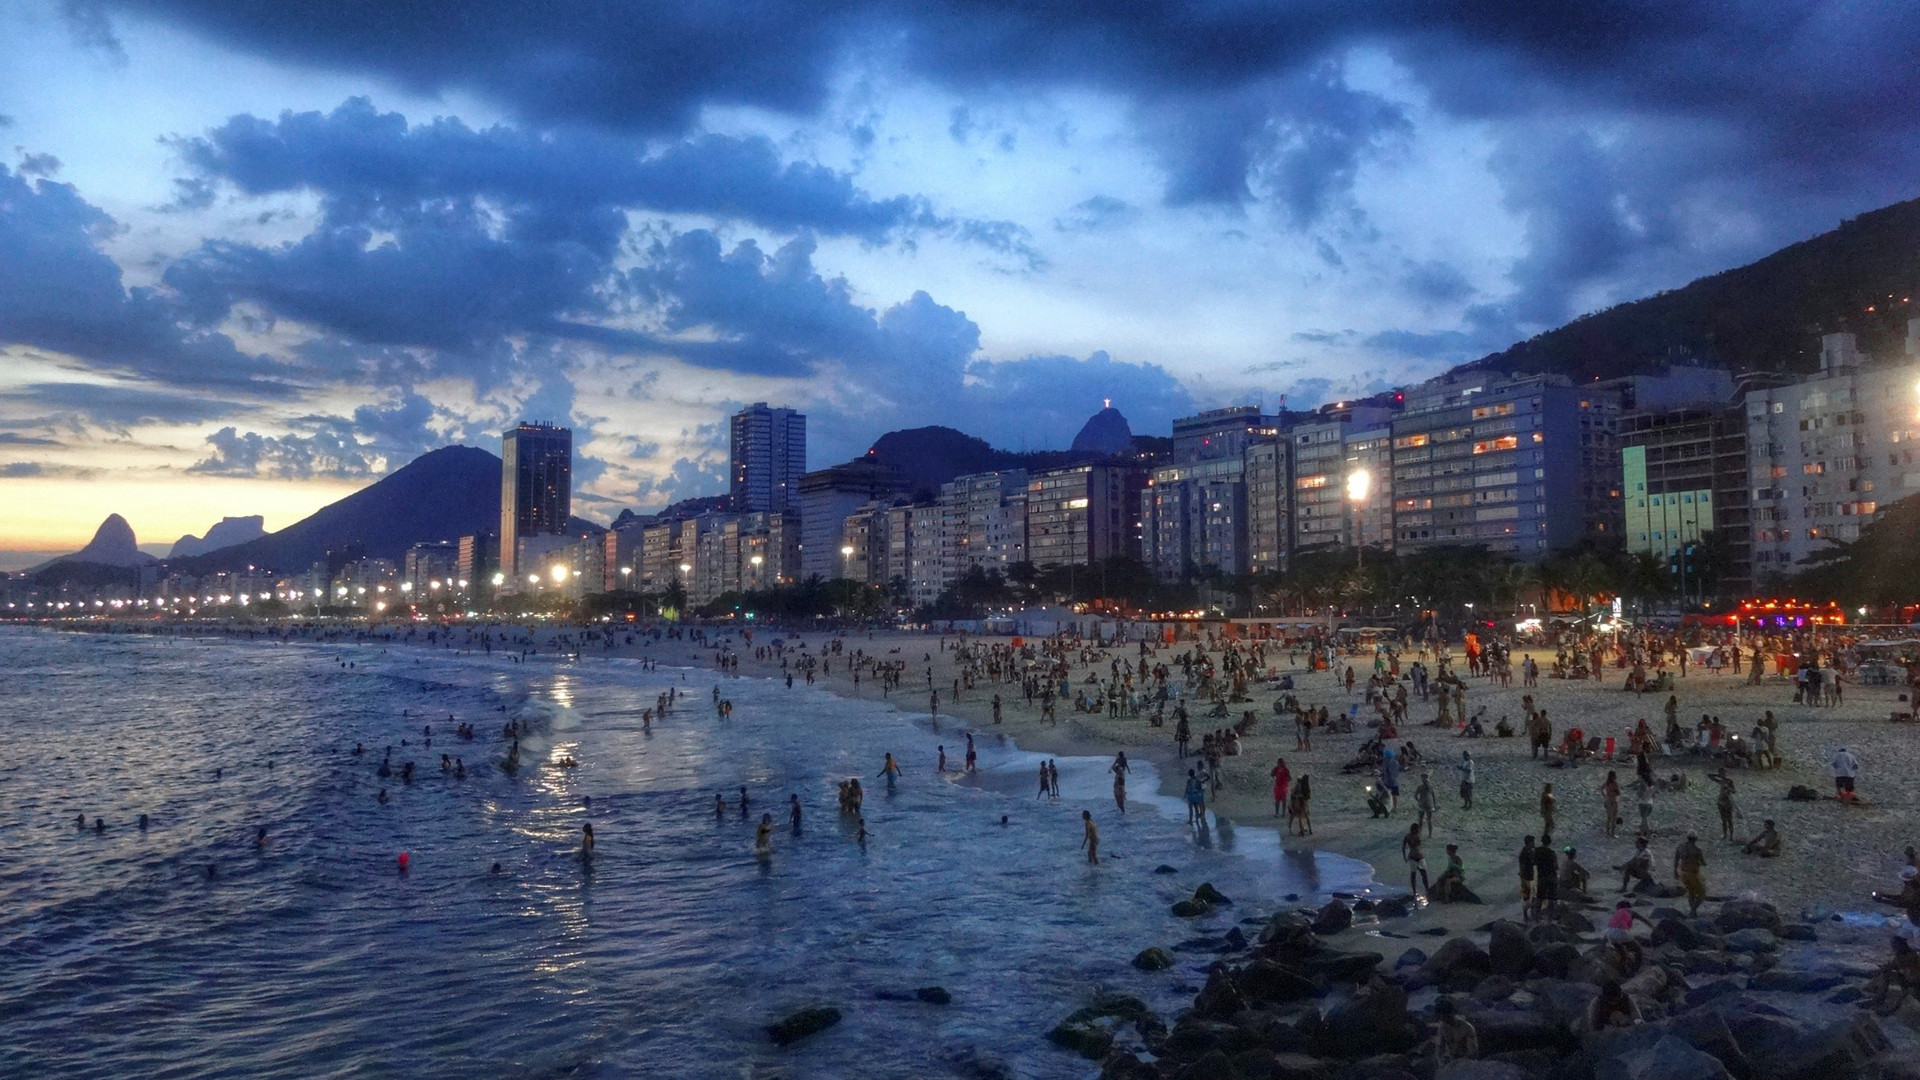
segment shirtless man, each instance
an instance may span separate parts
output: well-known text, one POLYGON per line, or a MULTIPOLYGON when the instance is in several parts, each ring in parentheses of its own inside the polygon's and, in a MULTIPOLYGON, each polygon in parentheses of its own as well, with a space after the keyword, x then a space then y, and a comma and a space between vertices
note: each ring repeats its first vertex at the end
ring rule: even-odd
POLYGON ((1088 864, 1099 864, 1098 854, 1099 838, 1097 828, 1092 818, 1090 811, 1083 810, 1083 837, 1082 848, 1086 851, 1088 864))
POLYGON ((1426 893, 1431 894, 1432 887, 1423 855, 1421 824, 1417 821, 1412 824, 1402 840, 1401 847, 1403 858, 1409 866, 1409 890, 1417 895, 1421 892, 1419 885, 1423 885, 1426 893))

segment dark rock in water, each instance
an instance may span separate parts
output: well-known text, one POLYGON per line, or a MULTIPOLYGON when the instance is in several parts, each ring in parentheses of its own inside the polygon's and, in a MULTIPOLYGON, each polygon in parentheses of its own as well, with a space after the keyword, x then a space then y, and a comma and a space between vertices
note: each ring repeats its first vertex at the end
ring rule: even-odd
POLYGON ((1236 926, 1228 930, 1223 940, 1223 944, 1228 951, 1238 951, 1246 949, 1249 944, 1243 932, 1236 926))
POLYGON ((1224 1050, 1216 1048, 1205 1053, 1174 1074, 1175 1080, 1210 1080, 1214 1078, 1233 1077, 1239 1075, 1232 1062, 1224 1050))
POLYGON ((1102 1060, 1111 1048, 1116 1028, 1131 1023, 1144 1038, 1157 1038, 1163 1028, 1159 1020, 1139 998, 1120 994, 1100 994, 1088 1004, 1072 1013, 1048 1033, 1048 1039, 1056 1045, 1073 1051, 1091 1060, 1102 1060))
POLYGON ((1295 893, 1287 893, 1284 898, 1287 902, 1296 902, 1300 899, 1299 894, 1295 893))
POLYGON ((1165 864, 1161 864, 1154 869, 1153 873, 1161 875, 1177 874, 1178 870, 1174 867, 1165 864))
POLYGON ((1259 935, 1260 943, 1307 944, 1311 942, 1313 917, 1301 912, 1285 912, 1277 914, 1270 919, 1259 935))
POLYGON ((1257 1001, 1276 1003, 1304 1000, 1316 996, 1321 987, 1303 972, 1269 960, 1256 960, 1239 974, 1239 986, 1244 995, 1257 1001))
POLYGON ((1762 902, 1742 900, 1733 900, 1723 903, 1715 919, 1716 927, 1724 934, 1750 929, 1761 929, 1777 936, 1783 928, 1783 920, 1773 905, 1762 902))
POLYGON ((1490 940, 1487 950, 1492 972, 1512 978, 1524 978, 1531 971, 1534 961, 1534 951, 1524 927, 1506 920, 1497 920, 1489 926, 1490 940))
POLYGON ((1830 994, 1823 1000, 1836 1004, 1849 1004, 1857 1002, 1865 997, 1865 990, 1859 985, 1847 985, 1841 987, 1830 994))
POLYGON ((1362 898, 1353 902, 1352 909, 1355 914, 1365 913, 1369 913, 1373 912, 1376 906, 1376 902, 1369 898, 1362 898))
POLYGON ((1203 883, 1194 891, 1193 898, 1213 906, 1231 906, 1232 901, 1222 894, 1209 883, 1203 883))
POLYGON ((1315 935, 1326 936, 1341 932, 1351 927, 1353 920, 1353 912, 1347 905, 1338 900, 1330 900, 1316 915, 1310 928, 1315 935))
POLYGON ((1201 916, 1207 914, 1212 910, 1212 906, 1203 901, 1195 899, 1188 899, 1174 902, 1170 910, 1173 915, 1185 918, 1201 916))
POLYGON ((1160 1073, 1151 1065, 1141 1060, 1130 1051, 1117 1051, 1108 1056, 1099 1075, 1101 1080, 1159 1080, 1160 1073))
POLYGON ((1758 928, 1736 930, 1726 936, 1726 947, 1729 952, 1745 954, 1771 952, 1778 948, 1778 940, 1772 932, 1758 928))
POLYGON ((1180 1019, 1166 1039, 1165 1046, 1168 1054, 1180 1058, 1195 1058, 1217 1048, 1223 1052, 1235 1052, 1253 1047, 1252 1034, 1237 1025, 1204 1018, 1195 1013, 1189 1013, 1180 1019))
POLYGON ((1426 981, 1452 988, 1469 988, 1493 970, 1489 954, 1468 938, 1454 937, 1445 942, 1419 971, 1426 981))
POLYGON ((951 1003, 951 995, 945 988, 938 986, 918 987, 914 992, 915 998, 920 1002, 939 1005, 945 1005, 951 1003))
POLYGON ((1223 1020, 1230 1018, 1246 1007, 1246 1001, 1229 969, 1222 964, 1214 968, 1201 992, 1194 998, 1193 1011, 1200 1016, 1223 1020))
POLYGON ((1664 917, 1657 920, 1650 938, 1650 943, 1656 947, 1668 944, 1672 944, 1684 950, 1691 950, 1699 948, 1705 943, 1702 935, 1682 919, 1674 917, 1664 917))
POLYGON ((841 1011, 832 1007, 817 1007, 800 1010, 768 1026, 767 1031, 772 1041, 779 1045, 784 1046, 818 1033, 837 1024, 842 1018, 841 1011))
POLYGON ((1330 950, 1322 950, 1298 956, 1294 962, 1303 972, 1311 977, 1329 982, 1357 982, 1370 979, 1384 959, 1381 954, 1368 952, 1347 953, 1330 950))
POLYGON ((1171 955, 1164 949, 1157 947, 1149 947, 1135 956, 1131 962, 1133 966, 1141 970, 1150 971, 1160 971, 1171 967, 1173 963, 1171 955))
POLYGON ((1801 923, 1787 923, 1777 932, 1780 938, 1784 940, 1811 942, 1818 940, 1818 935, 1815 929, 1811 924, 1801 923))
POLYGON ((1430 956, 1424 951, 1414 946, 1406 950, 1395 962, 1395 969, 1416 968, 1425 964, 1430 956))
POLYGON ((1325 1014, 1327 1050, 1344 1057, 1358 1058, 1386 1052, 1399 1052, 1412 1048, 1418 1038, 1406 1011, 1407 992, 1399 985, 1378 978, 1357 990, 1348 998, 1333 1005, 1325 1014))

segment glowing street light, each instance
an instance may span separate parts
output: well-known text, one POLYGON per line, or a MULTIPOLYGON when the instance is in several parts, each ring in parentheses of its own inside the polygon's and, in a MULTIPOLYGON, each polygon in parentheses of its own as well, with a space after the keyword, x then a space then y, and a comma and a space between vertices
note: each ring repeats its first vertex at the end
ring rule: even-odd
POLYGON ((1347 498, 1353 504, 1353 539, 1356 552, 1356 569, 1363 569, 1364 547, 1360 518, 1361 510, 1370 492, 1372 478, 1369 469, 1357 468, 1348 474, 1346 481, 1347 498))
POLYGON ((552 580, 555 584, 559 584, 565 581, 569 573, 567 566, 557 564, 550 568, 550 575, 552 580))

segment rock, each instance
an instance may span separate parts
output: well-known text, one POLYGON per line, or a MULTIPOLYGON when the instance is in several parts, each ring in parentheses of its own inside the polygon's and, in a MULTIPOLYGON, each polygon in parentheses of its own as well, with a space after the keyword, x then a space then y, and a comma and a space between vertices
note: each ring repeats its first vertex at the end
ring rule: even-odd
POLYGON ((1722 1014, 1737 1044, 1754 1066, 1755 1075, 1764 1080, 1822 1080, 1863 1075, 1868 1061, 1889 1048, 1890 1042, 1871 1016, 1862 1013, 1820 1029, 1750 999, 1732 1003, 1722 1014))
POLYGON ((1312 932, 1317 935, 1326 936, 1338 933, 1351 927, 1353 920, 1352 910, 1345 904, 1338 900, 1330 900, 1316 915, 1311 925, 1312 932))
POLYGON ((1472 991, 1472 997, 1477 1000, 1490 1003, 1502 1001, 1511 996, 1517 988, 1516 984, 1505 976, 1496 973, 1482 980, 1472 991))
POLYGON ((1232 901, 1222 894, 1209 883, 1202 883, 1194 892, 1193 899, 1199 900, 1213 906, 1232 906, 1232 901))
POLYGON ((1194 899, 1185 899, 1174 903, 1171 907, 1171 913, 1176 916, 1186 918, 1202 916, 1211 912, 1212 906, 1203 901, 1194 899))
POLYGON ((1238 951, 1246 949, 1249 944, 1243 932, 1237 926, 1230 929, 1223 939, 1223 946, 1228 951, 1238 951))
POLYGON ((1260 943, 1301 944, 1311 944, 1313 917, 1303 912, 1285 912, 1274 915, 1262 930, 1259 936, 1260 943))
POLYGON ((1570 907, 1563 907, 1554 914, 1554 924, 1563 929, 1576 933, 1590 933, 1596 928, 1592 919, 1570 907))
POLYGON ((1539 999, 1539 1011, 1559 1027, 1570 1030, 1579 1024, 1583 1024, 1593 1001, 1598 993, 1598 988, 1592 984, 1554 979, 1543 979, 1532 984, 1534 992, 1539 999))
POLYGON ((1349 953, 1330 950, 1320 950, 1299 955, 1294 962, 1298 968, 1310 977, 1330 982, 1360 982, 1371 978, 1377 968, 1385 959, 1381 954, 1368 952, 1349 953))
POLYGON ((1729 933, 1725 939, 1726 948, 1731 952, 1745 954, 1772 952, 1778 948, 1778 939, 1772 932, 1761 928, 1746 928, 1729 933))
POLYGON ((1375 913, 1380 919, 1409 917, 1415 904, 1413 898, 1409 896, 1397 896, 1381 900, 1375 904, 1375 913))
POLYGON ((1729 934, 1746 929, 1761 929, 1777 936, 1783 928, 1783 922, 1777 910, 1770 904, 1758 901, 1740 900, 1731 900, 1723 903, 1715 919, 1715 925, 1720 932, 1729 934))
POLYGON ((1535 1049, 1571 1050, 1576 1042, 1569 1030, 1540 1012, 1529 1010, 1482 1010, 1468 1017, 1476 1029, 1482 1054, 1535 1049))
POLYGON ((1154 869, 1153 873, 1159 875, 1164 875, 1177 874, 1178 870, 1174 867, 1166 864, 1161 864, 1154 869))
POLYGON ((1250 1034, 1236 1025, 1207 1019, 1190 1013, 1179 1020, 1165 1040, 1165 1048, 1168 1055, 1183 1059, 1196 1058, 1209 1051, 1217 1049, 1233 1053, 1253 1046, 1250 1034))
POLYGON ((1721 1062, 1671 1033, 1647 1028, 1648 1037, 1633 1038, 1637 1032, 1625 1033, 1627 1037, 1603 1040, 1595 1051, 1594 1080, 1728 1080, 1730 1073, 1721 1062))
POLYGON ((1193 1002, 1193 1011, 1200 1016, 1223 1020, 1231 1017, 1246 1007, 1246 1001, 1230 971, 1225 965, 1216 965, 1204 986, 1193 1002))
POLYGON ((1450 1061, 1436 1071, 1434 1080, 1528 1080, 1528 1073, 1516 1065, 1502 1061, 1482 1060, 1450 1061))
POLYGON ((1755 991, 1773 991, 1803 993, 1815 993, 1832 989, 1845 981, 1844 976, 1837 972, 1800 969, 1779 969, 1775 968, 1752 976, 1747 987, 1755 991))
POLYGON ((1862 1000, 1865 996, 1865 991, 1861 986, 1849 984, 1841 987, 1830 994, 1823 1000, 1836 1004, 1851 1004, 1862 1000))
POLYGON ((1367 913, 1372 913, 1375 909, 1377 903, 1373 899, 1364 897, 1354 901, 1352 905, 1352 909, 1356 914, 1367 913))
MULTIPOLYGON (((1107 1055, 1098 1080, 1159 1080, 1160 1074, 1155 1067, 1145 1062, 1129 1051, 1117 1051, 1107 1055)), ((1010 1070, 1006 1075, 1011 1080, 1012 1074, 1010 1070)))
POLYGON ((1580 956, 1579 949, 1571 943, 1553 943, 1536 948, 1534 956, 1534 969, 1542 977, 1561 979, 1566 978, 1571 966, 1580 956))
POLYGON ((1272 1080, 1332 1080, 1336 1070, 1335 1064, 1308 1054, 1292 1052, 1286 1052, 1271 1055, 1269 1075, 1272 1080))
POLYGON ((1710 975, 1730 974, 1741 971, 1743 967, 1731 957, 1724 953, 1701 950, 1687 952, 1680 961, 1684 971, 1689 974, 1710 975))
POLYGON ((1702 936, 1682 919, 1674 917, 1667 917, 1657 920, 1649 942, 1655 947, 1672 944, 1684 950, 1700 949, 1705 943, 1702 936))
POLYGON ((1506 920, 1498 920, 1489 925, 1490 940, 1487 951, 1493 973, 1515 979, 1525 978, 1533 967, 1534 953, 1524 927, 1506 920))
POLYGON ((1063 1022, 1048 1032, 1047 1038, 1056 1045, 1076 1053, 1089 1060, 1100 1060, 1106 1057, 1113 1043, 1113 1031, 1109 1026, 1094 1022, 1077 1023, 1063 1022))
POLYGON ((1425 964, 1430 956, 1424 951, 1416 947, 1409 947, 1396 961, 1394 966, 1396 970, 1412 967, 1416 968, 1425 964))
POLYGON ((1684 1002, 1687 1007, 1693 1008, 1715 999, 1744 992, 1748 981, 1746 975, 1736 975, 1717 976, 1689 986, 1685 993, 1684 1002))
POLYGON ((1818 935, 1815 929, 1811 924, 1801 923, 1787 923, 1777 933, 1782 940, 1809 942, 1818 941, 1818 935))
POLYGON ((1407 992, 1399 985, 1376 978, 1327 1010, 1325 1017, 1327 1050, 1344 1057, 1357 1058, 1384 1052, 1399 1052, 1411 1048, 1418 1040, 1406 1010, 1407 992))
POLYGON ((1571 943, 1577 940, 1576 932, 1551 923, 1535 923, 1526 929, 1526 939, 1537 948, 1544 945, 1556 943, 1571 943))
POLYGON ((1451 988, 1469 988, 1492 971, 1491 961, 1486 951, 1466 937, 1454 937, 1445 942, 1419 971, 1425 981, 1451 988))
POLYGON ((1299 971, 1269 960, 1256 960, 1240 972, 1238 979, 1240 990, 1246 997, 1263 1002, 1277 1003, 1308 999, 1318 995, 1320 988, 1312 979, 1299 971))
POLYGON ((778 1045, 785 1046, 836 1025, 842 1018, 841 1011, 832 1007, 814 1007, 797 1011, 770 1025, 766 1029, 770 1038, 778 1045))
POLYGON ((924 1003, 940 1005, 949 1004, 952 1000, 950 992, 939 986, 928 986, 915 989, 914 995, 917 1000, 924 1003))
POLYGON ((1222 1050, 1216 1048, 1205 1053, 1172 1074, 1175 1080, 1213 1080, 1236 1077, 1238 1073, 1227 1054, 1222 1050))
POLYGON ((1646 964, 1639 972, 1622 981, 1621 988, 1640 1005, 1644 1013, 1651 1003, 1662 1001, 1666 996, 1670 981, 1666 969, 1654 964, 1646 964))
POLYGON ((1173 963, 1171 955, 1164 949, 1157 947, 1150 947, 1143 950, 1133 958, 1132 965, 1140 970, 1151 971, 1160 971, 1171 967, 1173 963))

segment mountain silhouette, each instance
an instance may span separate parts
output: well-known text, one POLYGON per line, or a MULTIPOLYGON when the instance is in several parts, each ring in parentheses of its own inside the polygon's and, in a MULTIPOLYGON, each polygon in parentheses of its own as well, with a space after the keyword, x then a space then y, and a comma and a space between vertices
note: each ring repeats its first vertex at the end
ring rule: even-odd
MULTIPOLYGON (((170 571, 196 575, 254 567, 282 574, 298 573, 323 560, 375 556, 399 562, 413 544, 498 532, 501 491, 501 458, 485 450, 464 446, 450 446, 431 451, 384 478, 275 533, 205 554, 167 562, 170 571)), ((569 531, 598 532, 602 527, 576 517, 569 522, 569 531)))
POLYGON ((89 543, 79 551, 53 559, 32 568, 29 572, 36 573, 58 564, 77 563, 126 568, 152 564, 159 561, 152 555, 139 551, 134 531, 124 518, 116 513, 108 516, 98 528, 89 543))
POLYGON ((167 557, 171 559, 208 553, 226 547, 250 541, 266 535, 263 515, 253 515, 241 517, 225 517, 209 529, 204 537, 186 534, 174 542, 167 557))

